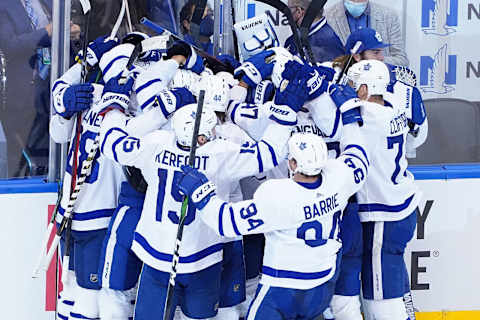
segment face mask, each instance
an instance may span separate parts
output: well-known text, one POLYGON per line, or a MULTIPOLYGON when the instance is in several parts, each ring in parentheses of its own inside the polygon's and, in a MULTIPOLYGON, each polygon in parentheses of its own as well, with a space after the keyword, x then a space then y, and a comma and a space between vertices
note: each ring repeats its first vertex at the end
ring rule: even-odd
POLYGON ((350 14, 351 15, 356 18, 363 14, 365 11, 367 6, 367 2, 359 3, 348 0, 344 0, 344 5, 346 9, 350 14))

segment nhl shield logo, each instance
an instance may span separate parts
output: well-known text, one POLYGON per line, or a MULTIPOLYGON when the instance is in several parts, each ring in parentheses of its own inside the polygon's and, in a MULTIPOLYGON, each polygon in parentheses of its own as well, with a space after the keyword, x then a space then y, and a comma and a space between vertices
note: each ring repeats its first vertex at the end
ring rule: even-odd
POLYGON ((90 274, 90 282, 95 283, 99 282, 98 281, 98 275, 96 274, 90 274))
POLYGON ((456 28, 458 25, 458 0, 422 0, 422 12, 421 23, 423 32, 426 34, 441 36, 446 36, 456 32, 456 28))

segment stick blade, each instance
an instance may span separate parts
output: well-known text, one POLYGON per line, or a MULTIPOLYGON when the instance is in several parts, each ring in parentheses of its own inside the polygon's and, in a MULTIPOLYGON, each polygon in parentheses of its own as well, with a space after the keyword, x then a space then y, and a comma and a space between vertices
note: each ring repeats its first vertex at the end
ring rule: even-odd
POLYGON ((91 5, 89 0, 79 0, 82 7, 82 8, 84 15, 91 10, 91 5))

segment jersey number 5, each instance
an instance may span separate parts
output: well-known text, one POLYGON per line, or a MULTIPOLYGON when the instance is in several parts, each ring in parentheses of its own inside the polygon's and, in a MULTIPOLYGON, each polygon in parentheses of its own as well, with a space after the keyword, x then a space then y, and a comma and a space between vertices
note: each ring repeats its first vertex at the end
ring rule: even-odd
MULTIPOLYGON (((157 200, 156 209, 156 221, 162 221, 163 207, 165 196, 168 171, 160 168, 158 171, 159 180, 157 200)), ((178 180, 182 177, 182 172, 175 170, 173 178, 172 185, 170 188, 170 194, 173 199, 177 202, 182 203, 183 197, 180 193, 178 189, 173 187, 177 185, 178 180)), ((196 210, 194 206, 189 203, 187 212, 185 218, 185 225, 192 223, 195 218, 196 210)), ((169 210, 167 216, 173 223, 178 224, 179 222, 179 217, 176 211, 169 210)))

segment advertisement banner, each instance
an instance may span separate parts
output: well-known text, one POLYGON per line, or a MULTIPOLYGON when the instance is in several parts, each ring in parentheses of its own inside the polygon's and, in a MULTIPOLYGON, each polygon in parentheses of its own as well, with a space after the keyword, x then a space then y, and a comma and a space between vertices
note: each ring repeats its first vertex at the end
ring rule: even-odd
POLYGON ((49 207, 56 202, 57 193, 22 193, 20 194, 0 194, 0 206, 2 210, 2 226, 3 232, 0 233, 0 242, 2 246, 2 253, 5 258, 0 266, 0 274, 2 286, 0 297, 2 304, 2 319, 20 319, 52 320, 56 317, 54 311, 55 303, 55 263, 49 268, 48 277, 46 272, 41 272, 40 278, 32 279, 32 273, 38 257, 42 249, 41 246, 46 228, 49 207))
POLYGON ((410 66, 417 74, 418 85, 422 92, 425 99, 434 98, 449 98, 454 97, 474 101, 480 100, 480 93, 478 89, 480 73, 480 59, 475 51, 476 40, 480 34, 480 0, 423 0, 419 1, 408 1, 405 13, 406 25, 406 47, 410 62, 410 66))
POLYGON ((422 312, 449 310, 480 310, 480 301, 477 289, 480 285, 480 256, 476 245, 480 242, 480 208, 476 200, 480 189, 480 179, 454 179, 452 180, 422 180, 417 182, 424 194, 417 216, 417 227, 414 239, 409 243, 405 256, 411 277, 411 287, 415 306, 422 312))

